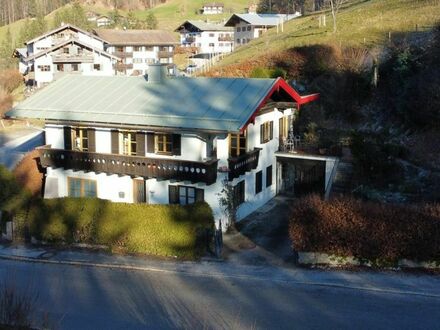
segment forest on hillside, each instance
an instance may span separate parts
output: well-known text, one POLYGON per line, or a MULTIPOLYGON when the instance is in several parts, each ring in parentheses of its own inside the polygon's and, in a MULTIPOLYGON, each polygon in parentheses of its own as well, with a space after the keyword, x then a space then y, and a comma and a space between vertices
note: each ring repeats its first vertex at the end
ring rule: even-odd
POLYGON ((39 15, 45 15, 55 10, 60 7, 65 5, 71 2, 71 0, 0 0, 0 27, 14 22, 20 19, 37 17, 39 15))

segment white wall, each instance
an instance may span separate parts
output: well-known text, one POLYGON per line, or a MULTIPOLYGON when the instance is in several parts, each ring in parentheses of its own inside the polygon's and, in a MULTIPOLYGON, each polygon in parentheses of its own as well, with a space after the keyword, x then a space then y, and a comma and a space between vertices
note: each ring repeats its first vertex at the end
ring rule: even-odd
MULTIPOLYGON (((266 203, 276 195, 277 187, 276 169, 277 165, 275 154, 279 147, 279 118, 290 114, 290 109, 282 112, 276 110, 256 117, 255 124, 248 125, 248 152, 256 147, 261 148, 258 165, 256 169, 246 173, 228 183, 233 186, 245 179, 245 202, 240 206, 237 216, 239 221, 266 203), (267 121, 273 121, 273 139, 266 143, 260 144, 260 125, 267 121), (255 179, 258 171, 262 171, 262 191, 255 195, 255 179), (272 185, 266 188, 267 167, 272 165, 272 185)), ((60 169, 53 170, 49 168, 47 176, 51 178, 57 178, 59 191, 57 196, 67 196, 67 176, 97 180, 98 198, 108 199, 117 202, 133 202, 133 186, 132 179, 126 176, 120 177, 113 175, 77 172, 60 169), (119 192, 124 192, 124 198, 119 198, 119 192)), ((203 183, 178 182, 174 180, 160 180, 152 179, 146 180, 146 192, 148 204, 169 204, 169 185, 184 185, 204 189, 205 201, 212 207, 217 223, 220 218, 225 226, 226 221, 218 202, 219 194, 223 187, 223 180, 227 177, 226 173, 217 172, 217 182, 208 186, 203 183)), ((182 156, 161 156, 147 153, 147 157, 163 158, 172 158, 199 161, 206 157, 206 142, 194 136, 184 135, 181 140, 182 156)), ((216 137, 215 142, 217 149, 217 155, 219 159, 219 167, 228 166, 229 150, 229 139, 224 134, 216 137)), ((96 129, 96 140, 97 152, 107 153, 111 152, 111 142, 110 129, 96 129)), ((49 125, 46 129, 47 144, 60 147, 64 146, 63 137, 63 130, 61 126, 49 125)), ((53 193, 46 192, 48 196, 54 197, 53 193)))

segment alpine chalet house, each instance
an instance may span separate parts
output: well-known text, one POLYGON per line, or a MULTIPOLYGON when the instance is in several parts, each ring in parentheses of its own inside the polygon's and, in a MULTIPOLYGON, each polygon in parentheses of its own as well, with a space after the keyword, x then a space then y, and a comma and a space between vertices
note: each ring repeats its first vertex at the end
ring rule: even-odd
POLYGON ((207 3, 203 4, 201 12, 205 15, 209 15, 222 14, 224 11, 224 4, 222 3, 218 3, 214 2, 212 3, 207 3))
POLYGON ((115 66, 119 58, 109 53, 104 50, 104 41, 97 36, 74 26, 67 24, 59 27, 38 37, 26 42, 26 48, 20 48, 15 51, 14 56, 19 57, 19 70, 24 75, 25 79, 39 86, 46 84, 68 73, 73 74, 106 76, 115 75, 115 66))
POLYGON ((111 54, 122 59, 118 64, 116 68, 119 74, 132 75, 141 75, 146 74, 150 64, 157 63, 167 64, 168 72, 174 74, 174 66, 173 62, 175 46, 179 44, 176 38, 171 32, 159 30, 127 30, 105 29, 98 29, 94 31, 97 36, 105 40, 105 50, 111 54))
POLYGON ((239 14, 233 14, 225 24, 225 26, 235 28, 234 36, 236 47, 247 43, 254 39, 261 37, 264 32, 271 28, 281 25, 288 21, 301 16, 299 12, 292 14, 260 14, 251 12, 253 13, 239 14))
MULTIPOLYGON (((208 78, 167 77, 164 66, 158 64, 149 66, 149 76, 114 76, 110 77, 66 76, 34 94, 6 114, 13 118, 37 118, 45 120, 46 145, 40 148, 40 164, 46 169, 44 198, 52 198, 68 196, 76 197, 85 196, 106 199, 116 202, 160 204, 188 204, 204 200, 212 207, 217 221, 223 217, 218 200, 225 183, 234 187, 236 201, 240 204, 237 216, 241 219, 263 205, 290 184, 283 179, 291 180, 291 175, 283 166, 291 159, 302 155, 280 152, 281 143, 286 139, 296 114, 301 106, 318 98, 318 95, 301 96, 282 79, 208 78)), ((319 167, 323 189, 329 180, 331 173, 330 163, 324 160, 319 167)))
POLYGON ((234 47, 234 32, 233 28, 225 26, 221 24, 210 23, 202 21, 194 21, 190 20, 185 22, 178 28, 174 31, 180 33, 181 47, 192 47, 197 49, 199 54, 214 54, 229 53, 233 51, 234 47))

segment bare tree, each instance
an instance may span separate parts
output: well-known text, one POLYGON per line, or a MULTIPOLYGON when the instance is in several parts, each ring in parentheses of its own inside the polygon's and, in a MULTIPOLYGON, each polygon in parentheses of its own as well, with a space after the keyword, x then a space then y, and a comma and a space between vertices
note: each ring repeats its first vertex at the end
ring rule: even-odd
POLYGON ((348 0, 329 0, 330 7, 333 20, 333 33, 336 33, 337 31, 337 15, 341 6, 348 0))

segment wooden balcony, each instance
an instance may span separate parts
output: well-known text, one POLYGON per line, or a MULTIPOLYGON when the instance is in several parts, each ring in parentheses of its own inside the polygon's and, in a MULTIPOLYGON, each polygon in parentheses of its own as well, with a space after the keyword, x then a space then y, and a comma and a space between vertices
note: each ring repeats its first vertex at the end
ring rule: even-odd
POLYGON ((218 41, 223 42, 229 42, 233 41, 233 38, 230 36, 220 36, 222 37, 218 37, 218 41))
POLYGON ((129 63, 129 64, 118 62, 116 65, 116 69, 119 71, 124 71, 129 69, 133 69, 133 63, 129 63))
POLYGON ((41 166, 46 167, 70 169, 78 171, 125 175, 133 177, 144 177, 145 179, 154 178, 168 180, 190 181, 194 183, 203 182, 209 185, 215 183, 217 178, 217 159, 201 162, 170 159, 153 158, 138 156, 132 156, 75 151, 59 149, 52 149, 45 146, 40 148, 39 147, 41 166))
POLYGON ((247 153, 238 157, 228 159, 229 175, 229 179, 230 181, 246 173, 247 172, 257 168, 259 159, 259 156, 261 148, 254 148, 254 150, 247 153))
POLYGON ((66 54, 57 54, 52 56, 53 63, 92 63, 94 62, 94 58, 93 54, 72 55, 66 54))
POLYGON ((127 57, 132 58, 133 56, 133 52, 129 52, 121 51, 123 52, 117 51, 116 50, 113 54, 113 55, 118 57, 122 59, 125 58, 129 58, 127 57))
POLYGON ((174 56, 173 52, 167 51, 159 51, 158 53, 158 57, 161 58, 170 58, 174 56))

